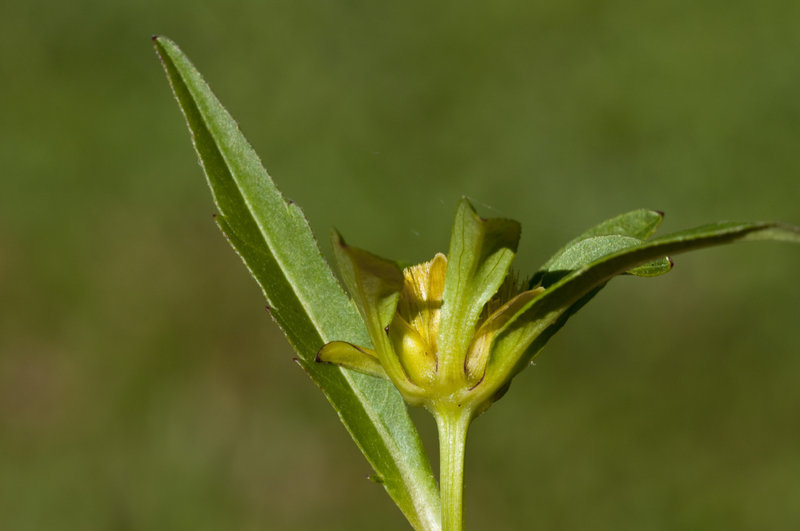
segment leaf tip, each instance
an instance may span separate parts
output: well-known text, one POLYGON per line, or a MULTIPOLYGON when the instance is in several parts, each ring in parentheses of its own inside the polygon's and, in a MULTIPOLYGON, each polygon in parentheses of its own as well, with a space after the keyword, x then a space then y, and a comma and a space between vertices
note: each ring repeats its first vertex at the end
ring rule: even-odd
POLYGON ((163 36, 156 34, 151 35, 151 40, 154 46, 159 53, 159 55, 164 44, 163 41, 167 39, 163 36))
POLYGON ((469 200, 467 196, 462 196, 460 200, 458 205, 457 210, 460 210, 464 209, 472 213, 473 215, 478 216, 477 212, 472 204, 469 200))
POLYGON ((348 248, 348 246, 344 239, 342 234, 335 228, 331 230, 331 241, 333 245, 344 249, 348 248))

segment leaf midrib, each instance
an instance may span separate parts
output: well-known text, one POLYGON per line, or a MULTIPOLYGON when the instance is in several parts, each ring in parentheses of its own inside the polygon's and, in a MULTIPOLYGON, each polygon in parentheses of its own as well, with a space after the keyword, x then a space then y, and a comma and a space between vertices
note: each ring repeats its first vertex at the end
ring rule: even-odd
MULTIPOLYGON (((276 246, 268 228, 264 226, 253 203, 241 191, 242 184, 237 171, 227 155, 226 150, 221 148, 216 139, 220 131, 207 121, 205 115, 214 111, 208 108, 214 105, 195 92, 179 69, 178 74, 184 86, 191 94, 195 102, 202 101, 205 108, 199 110, 198 115, 214 144, 217 148, 217 152, 224 163, 229 173, 236 184, 236 190, 237 196, 246 207, 249 214, 268 248, 278 264, 281 272, 285 278, 289 287, 295 294, 298 301, 316 330, 318 330, 322 344, 334 339, 326 335, 314 312, 314 307, 308 301, 304 290, 299 290, 295 287, 301 284, 295 275, 289 273, 293 268, 286 267, 287 259, 280 251, 281 246, 276 246)), ((223 216, 228 217, 214 193, 214 201, 223 216)), ((286 205, 286 213, 287 217, 291 216, 290 205, 281 197, 286 205)), ((235 227, 229 226, 241 238, 235 227)))

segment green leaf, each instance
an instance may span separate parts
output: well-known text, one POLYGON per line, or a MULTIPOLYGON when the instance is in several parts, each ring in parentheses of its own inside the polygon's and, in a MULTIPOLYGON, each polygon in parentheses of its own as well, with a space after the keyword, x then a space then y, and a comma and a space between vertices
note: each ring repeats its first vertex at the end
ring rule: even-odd
MULTIPOLYGON (((641 241, 649 238, 656 230, 663 220, 663 213, 645 209, 638 209, 606 220, 586 231, 569 242, 550 258, 533 277, 531 281, 532 285, 539 284, 546 286, 553 284, 568 271, 576 269, 607 253, 598 252, 602 247, 603 240, 594 240, 594 238, 613 237, 627 237, 641 241), (592 251, 585 248, 593 246, 597 248, 592 251)), ((629 273, 641 276, 651 276, 668 272, 671 268, 671 264, 665 257, 651 268, 633 269, 629 273)), ((609 252, 619 251, 619 247, 609 252)), ((628 243, 637 243, 629 240, 628 243)))
POLYGON ((495 345, 496 354, 491 361, 494 370, 508 375, 523 368, 540 350, 546 340, 563 324, 567 317, 592 297, 608 280, 632 268, 668 254, 676 254, 706 247, 750 240, 779 240, 800 243, 800 228, 775 222, 746 223, 724 222, 704 226, 680 232, 660 238, 604 256, 570 273, 550 287, 523 308, 498 336, 495 345))
MULTIPOLYGON (((569 272, 600 259, 605 256, 641 245, 644 241, 630 236, 616 235, 592 236, 581 240, 567 248, 551 262, 547 269, 548 273, 555 276, 563 276, 569 272)), ((655 276, 669 271, 672 267, 672 262, 665 256, 656 261, 634 268, 630 272, 634 274, 640 273, 644 276, 655 276)))
POLYGON ((644 209, 638 209, 614 217, 604 221, 580 235, 574 241, 596 236, 624 235, 644 240, 648 239, 657 229, 663 221, 664 215, 662 212, 644 209))
POLYGON ((464 370, 464 360, 476 323, 485 304, 497 291, 503 282, 515 254, 520 235, 520 226, 518 222, 506 219, 486 219, 479 217, 467 199, 462 199, 458 207, 452 232, 444 288, 439 341, 439 352, 449 353, 440 359, 440 370, 450 374, 464 370))
POLYGON ((659 259, 636 267, 624 273, 641 277, 654 277, 663 275, 671 271, 674 266, 674 262, 668 257, 663 257, 659 259))
MULTIPOLYGON (((633 238, 640 242, 652 236, 663 220, 664 214, 658 211, 639 209, 610 218, 587 230, 566 244, 547 261, 532 278, 530 282, 531 287, 538 285, 549 287, 562 278, 571 270, 577 269, 588 264, 586 259, 591 253, 575 252, 576 258, 570 261, 562 257, 573 252, 573 247, 580 247, 585 240, 605 236, 617 236, 633 238)), ((528 348, 531 352, 539 352, 546 343, 566 322, 570 318, 595 296, 606 284, 602 283, 579 299, 560 314, 558 318, 545 329, 539 333, 528 348)), ((636 267, 628 272, 639 276, 656 276, 672 270, 672 262, 667 258, 662 258, 652 263, 636 267)), ((506 343, 506 349, 493 353, 493 363, 507 364, 511 358, 518 359, 519 350, 506 343)), ((510 316, 503 324, 508 327, 512 320, 510 316)), ((596 256, 603 256, 602 252, 596 256)))
POLYGON ((314 361, 316 354, 325 343, 336 340, 369 345, 369 338, 355 307, 339 286, 321 255, 304 216, 295 204, 285 201, 234 121, 213 94, 198 72, 175 44, 166 38, 155 37, 154 44, 185 118, 219 212, 217 222, 264 292, 272 314, 298 353, 298 361, 322 390, 359 447, 382 480, 383 485, 413 526, 419 529, 438 529, 440 525, 438 489, 418 434, 409 417, 401 396, 389 382, 314 361))

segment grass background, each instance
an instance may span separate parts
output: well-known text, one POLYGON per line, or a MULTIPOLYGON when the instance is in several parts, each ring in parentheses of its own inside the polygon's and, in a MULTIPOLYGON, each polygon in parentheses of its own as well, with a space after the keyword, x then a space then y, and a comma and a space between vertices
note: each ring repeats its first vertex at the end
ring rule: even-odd
MULTIPOLYGON (((530 272, 576 232, 617 213, 643 206, 667 211, 664 232, 719 219, 781 219, 800 224, 800 31, 800 4, 794 1, 676 1, 514 2, 212 1, 50 2, 34 0, 5 5, 0 24, 0 526, 5 530, 405 529, 403 518, 380 488, 363 478, 371 471, 321 395, 291 361, 292 352, 266 313, 258 289, 211 222, 214 211, 184 125, 148 39, 155 32, 175 39, 199 67, 258 151, 284 194, 302 205, 326 252, 329 228, 337 226, 354 244, 396 259, 418 262, 445 248, 457 199, 468 194, 484 215, 513 217, 524 224, 517 268, 530 272)), ((518 376, 509 394, 472 428, 466 467, 466 522, 471 529, 628 530, 800 528, 800 328, 800 249, 781 244, 749 244, 679 257, 674 273, 660 279, 617 279, 554 339, 535 367, 518 376)), ((434 425, 415 411, 428 446, 435 446, 434 425)))

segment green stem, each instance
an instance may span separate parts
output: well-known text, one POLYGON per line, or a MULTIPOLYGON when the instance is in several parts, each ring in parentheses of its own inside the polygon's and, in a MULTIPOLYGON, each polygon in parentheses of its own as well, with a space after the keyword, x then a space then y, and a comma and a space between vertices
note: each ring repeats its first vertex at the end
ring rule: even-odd
POLYGON ((463 507, 463 481, 465 445, 468 428, 472 418, 471 412, 461 410, 449 411, 437 411, 436 417, 439 435, 440 455, 440 480, 442 519, 442 531, 462 531, 463 507))

